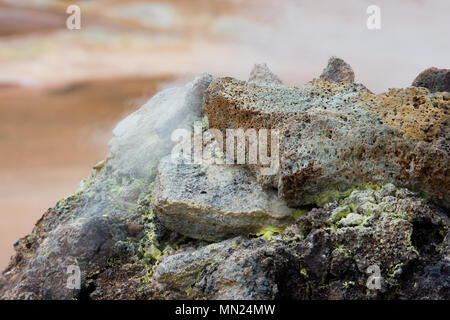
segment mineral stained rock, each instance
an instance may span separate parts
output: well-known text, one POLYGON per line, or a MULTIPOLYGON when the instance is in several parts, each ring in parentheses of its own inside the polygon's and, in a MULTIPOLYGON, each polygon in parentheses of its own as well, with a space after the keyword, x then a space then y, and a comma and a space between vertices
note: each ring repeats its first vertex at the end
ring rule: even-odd
POLYGON ((444 141, 449 138, 450 132, 450 94, 446 93, 431 93, 424 88, 409 87, 404 89, 391 89, 376 96, 370 95, 364 96, 365 99, 374 99, 371 110, 382 118, 386 124, 397 129, 410 138, 414 140, 422 140, 426 142, 431 142, 439 140, 444 141))
POLYGON ((415 79, 412 84, 412 86, 417 87, 423 87, 427 88, 431 92, 444 92, 442 91, 450 92, 450 69, 440 69, 432 67, 421 72, 415 79))
POLYGON ((156 298, 224 299, 381 299, 407 298, 412 299, 448 299, 450 295, 450 262, 447 256, 450 248, 449 219, 443 211, 426 203, 408 190, 395 188, 391 183, 380 188, 356 190, 339 202, 332 202, 321 208, 312 209, 281 234, 268 241, 259 238, 250 240, 240 237, 162 257, 153 276, 156 298), (368 286, 373 269, 379 272, 379 281, 368 286), (352 216, 359 216, 350 224, 342 222, 352 216))
POLYGON ((449 153, 448 149, 449 93, 430 94, 426 89, 412 88, 393 90, 377 95, 372 94, 362 85, 349 82, 331 82, 327 80, 314 80, 301 87, 269 86, 256 86, 230 78, 220 78, 212 81, 205 94, 203 106, 208 116, 210 128, 218 129, 225 136, 227 129, 276 129, 281 131, 279 145, 280 153, 279 161, 280 169, 276 179, 268 179, 257 175, 258 181, 264 184, 272 182, 271 187, 278 188, 279 196, 293 206, 324 203, 355 186, 371 182, 378 184, 390 183, 420 191, 445 207, 450 205, 449 153))
POLYGON ((200 165, 176 163, 168 156, 161 160, 155 185, 154 202, 154 210, 161 222, 170 229, 193 238, 207 240, 221 240, 235 236, 261 232, 266 229, 282 229, 293 222, 292 209, 290 209, 277 197, 277 193, 272 190, 264 190, 246 168, 242 166, 220 165, 200 165))
POLYGON ((345 81, 354 82, 355 75, 350 65, 340 58, 334 56, 329 59, 326 68, 322 72, 320 76, 321 79, 327 79, 331 81, 338 82, 345 81))
MULTIPOLYGON (((373 94, 362 85, 347 81, 314 80, 301 87, 284 87, 263 64, 256 67, 249 82, 226 78, 212 80, 210 75, 202 74, 184 87, 168 89, 157 95, 139 110, 121 121, 115 129, 107 159, 96 165, 90 177, 83 181, 77 193, 60 201, 43 215, 30 235, 18 240, 15 245, 16 254, 0 277, 0 299, 443 299, 450 300, 450 239, 448 158, 449 154, 449 92, 430 93, 426 88, 393 89, 378 95, 373 94), (260 173, 261 164, 190 164, 171 160, 171 132, 183 128, 191 131, 193 122, 199 119, 212 129, 275 129, 280 131, 278 171, 268 177, 260 173), (81 286, 77 289, 71 279, 77 275, 73 267, 79 267, 81 286)), ((216 135, 215 147, 220 146, 218 131, 206 132, 209 136, 216 135)))
POLYGON ((15 245, 16 254, 0 279, 0 298, 5 299, 69 299, 85 295, 90 283, 110 264, 113 257, 126 251, 130 253, 139 247, 151 246, 161 233, 162 227, 155 219, 151 211, 152 183, 156 174, 156 169, 159 159, 171 151, 170 133, 177 128, 190 125, 202 113, 201 104, 203 93, 212 78, 209 74, 203 74, 183 87, 168 89, 158 94, 140 109, 120 122, 114 130, 114 136, 110 143, 110 153, 104 164, 98 165, 92 175, 82 183, 77 193, 58 202, 55 207, 49 209, 37 223, 31 234, 17 241, 15 245), (68 286, 68 266, 77 266, 81 273, 81 290, 68 286), (140 244, 129 238, 138 233, 130 235, 127 226, 131 222, 144 225, 145 240, 140 244))
POLYGON ((276 84, 274 85, 282 84, 281 80, 269 69, 266 63, 262 63, 264 64, 255 64, 255 65, 252 70, 248 81, 249 84, 258 84, 262 85, 267 84, 276 84))

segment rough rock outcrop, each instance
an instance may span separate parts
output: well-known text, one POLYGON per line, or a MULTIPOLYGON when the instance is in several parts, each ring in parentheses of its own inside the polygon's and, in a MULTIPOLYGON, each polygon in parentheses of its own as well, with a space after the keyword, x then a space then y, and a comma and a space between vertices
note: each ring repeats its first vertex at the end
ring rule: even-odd
POLYGON ((412 84, 412 86, 417 87, 423 87, 427 88, 431 92, 444 92, 442 91, 450 92, 450 69, 440 69, 432 67, 421 72, 415 79, 412 84))
POLYGON ((381 188, 356 190, 339 202, 328 203, 325 207, 314 209, 306 213, 282 234, 271 238, 272 240, 235 238, 195 249, 189 249, 161 258, 153 277, 156 297, 162 298, 221 299, 377 299, 381 298, 450 299, 450 262, 447 256, 450 248, 449 219, 442 211, 426 204, 412 193, 404 189, 398 189, 388 184, 381 188), (379 277, 370 287, 372 271, 379 271, 379 277), (342 223, 352 215, 359 215, 359 219, 342 223))
POLYGON ((109 268, 95 279, 96 290, 91 294, 91 298, 134 298, 151 297, 157 299, 384 299, 450 299, 450 236, 449 232, 450 222, 447 214, 435 206, 427 204, 415 194, 405 189, 397 189, 391 183, 380 188, 368 188, 354 191, 339 201, 333 201, 322 207, 299 213, 299 219, 282 233, 267 239, 238 237, 211 244, 178 241, 173 241, 175 249, 165 249, 156 266, 147 274, 145 283, 136 284, 136 275, 144 271, 140 262, 109 268), (353 215, 359 219, 348 219, 353 215))
POLYGON ((450 132, 450 93, 431 93, 423 88, 408 87, 403 89, 391 89, 376 96, 370 95, 365 95, 363 99, 373 99, 371 110, 379 116, 388 125, 397 129, 409 138, 416 140, 422 140, 426 142, 431 142, 439 140, 445 140, 449 138, 450 132))
POLYGON ((81 185, 77 193, 60 201, 39 220, 31 234, 19 240, 15 245, 16 254, 0 279, 0 297, 4 299, 69 299, 84 295, 92 280, 108 266, 112 258, 122 251, 141 246, 144 251, 161 235, 162 225, 154 219, 149 202, 152 192, 152 183, 156 174, 156 169, 159 159, 171 151, 170 133, 177 128, 191 125, 194 120, 202 115, 201 103, 204 92, 212 78, 209 74, 203 74, 183 87, 172 88, 159 93, 140 109, 120 122, 114 130, 114 136, 110 143, 110 153, 106 161, 96 166, 96 170, 81 185), (81 274, 81 290, 71 289, 66 286, 69 275, 67 269, 72 265, 79 267, 81 274), (144 243, 136 244, 127 227, 128 222, 137 222, 145 227, 140 236, 144 236, 144 243))
POLYGON ((314 80, 301 87, 267 86, 255 86, 230 78, 221 78, 212 81, 206 92, 203 106, 208 116, 210 128, 218 129, 225 136, 227 129, 276 129, 280 131, 280 144, 279 173, 274 180, 258 176, 258 180, 265 185, 272 183, 271 187, 278 188, 280 197, 291 205, 322 204, 354 186, 370 182, 379 184, 390 183, 420 191, 447 208, 450 204, 449 153, 448 149, 449 95, 445 93, 431 94, 424 89, 408 88, 375 95, 371 93, 362 85, 349 82, 331 82, 327 80, 314 80))
MULTIPOLYGON (((0 277, 0 299, 347 299, 450 299, 449 171, 449 92, 430 93, 426 88, 393 89, 378 95, 373 94, 362 85, 347 81, 314 80, 301 87, 286 87, 280 84, 265 66, 258 66, 248 83, 230 78, 213 79, 205 73, 183 87, 165 90, 118 124, 110 144, 110 154, 81 185, 77 193, 60 201, 38 221, 32 233, 15 243, 16 254, 0 277), (173 161, 169 155, 172 150, 171 132, 184 127, 191 137, 193 121, 203 119, 203 130, 211 129, 276 129, 280 131, 279 141, 268 139, 270 156, 274 156, 273 144, 280 146, 277 170, 270 176, 260 174, 261 163, 247 165, 191 164, 173 161), (81 289, 68 288, 68 266, 80 267, 81 289), (292 206, 303 206, 289 209, 284 200, 292 206)), ((217 141, 207 141, 216 147, 221 144, 218 133, 205 131, 207 135, 216 134, 217 141)), ((241 145, 250 146, 250 139, 241 145)))
POLYGON ((284 202, 280 201, 273 190, 264 190, 246 168, 242 166, 218 165, 198 165, 181 163, 177 164, 169 156, 162 159, 159 166, 154 195, 154 210, 161 222, 170 229, 193 238, 207 240, 220 240, 239 235, 247 235, 251 233, 258 233, 267 228, 282 229, 293 222, 292 210, 287 207, 284 202))
POLYGON ((322 72, 320 76, 321 79, 327 79, 331 81, 338 82, 345 81, 354 82, 355 75, 350 65, 340 58, 334 56, 329 59, 326 68, 322 72))
POLYGON ((261 63, 263 64, 255 64, 255 65, 252 70, 249 78, 248 81, 249 84, 261 84, 259 85, 268 84, 273 84, 277 85, 278 84, 282 84, 281 80, 275 74, 271 72, 266 63, 261 63))

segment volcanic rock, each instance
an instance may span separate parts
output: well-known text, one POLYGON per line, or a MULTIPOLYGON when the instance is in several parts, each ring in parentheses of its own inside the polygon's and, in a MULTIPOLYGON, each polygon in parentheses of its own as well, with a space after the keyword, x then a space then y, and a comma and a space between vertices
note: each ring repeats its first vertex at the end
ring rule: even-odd
POLYGON ((417 87, 423 87, 427 88, 431 92, 444 92, 442 91, 450 92, 450 69, 440 69, 432 67, 421 72, 415 79, 412 84, 412 86, 417 87))
MULTIPOLYGON (((75 194, 60 201, 43 215, 31 234, 15 242, 16 254, 0 277, 0 299, 435 299, 450 300, 450 240, 448 156, 449 151, 449 92, 431 92, 425 88, 392 89, 378 95, 372 94, 362 85, 347 81, 314 80, 301 87, 285 87, 269 76, 254 76, 249 83, 230 78, 212 79, 211 75, 203 74, 183 87, 168 89, 158 94, 139 110, 120 122, 115 129, 107 159, 97 165, 75 194), (182 128, 192 131, 193 122, 200 119, 212 129, 272 129, 280 131, 279 140, 269 139, 270 158, 277 154, 272 146, 280 146, 276 169, 272 175, 262 174, 263 163, 243 165, 210 163, 194 164, 172 161, 172 131, 182 128), (74 288, 70 278, 76 276, 73 266, 80 270, 80 288, 74 288), (285 202, 297 208, 289 210, 285 202)), ((206 136, 215 134, 214 147, 221 147, 218 131, 205 131, 206 136)))
POLYGON ((168 228, 193 238, 207 240, 220 240, 239 235, 247 235, 251 233, 257 233, 267 228, 282 229, 293 222, 292 211, 277 197, 277 193, 272 190, 264 190, 246 168, 242 166, 220 165, 200 165, 176 163, 169 156, 162 159, 159 166, 155 187, 154 200, 154 210, 161 222, 168 228))
POLYGON ((340 58, 334 56, 329 59, 326 68, 322 72, 320 76, 321 79, 327 79, 331 81, 338 82, 345 81, 354 82, 355 75, 350 65, 340 58))
POLYGON ((16 254, 0 279, 0 299, 69 299, 82 296, 99 272, 109 266, 113 257, 135 253, 136 248, 142 246, 151 246, 162 233, 163 229, 153 215, 149 202, 152 192, 151 186, 155 176, 159 159, 170 152, 172 145, 170 134, 174 129, 189 125, 202 114, 201 104, 203 93, 212 78, 209 74, 202 74, 185 86, 168 89, 156 95, 140 109, 121 121, 113 131, 114 136, 110 142, 110 153, 105 163, 97 168, 81 185, 77 193, 58 202, 55 207, 49 209, 37 223, 32 233, 16 242, 15 246, 16 254), (143 224, 145 233, 154 235, 141 244, 137 244, 130 240, 127 225, 132 222, 143 224), (80 288, 68 286, 68 266, 79 267, 81 284, 80 288))
POLYGON ((197 248, 189 249, 161 258, 153 277, 156 298, 168 299, 384 299, 388 298, 425 299, 449 299, 450 262, 446 257, 450 248, 449 220, 445 213, 439 209, 428 205, 414 194, 405 189, 396 189, 391 183, 380 188, 356 190, 339 202, 332 201, 321 208, 312 209, 279 236, 274 236, 270 240, 235 238, 197 248), (372 270, 379 270, 379 281, 375 287, 367 286, 372 270), (342 207, 348 208, 336 218, 332 218, 342 207), (352 216, 359 216, 350 224, 344 222, 352 216), (379 210, 373 211, 366 209, 377 206, 379 210))
POLYGON ((257 180, 265 186, 278 188, 279 196, 293 206, 312 204, 322 205, 355 186, 370 183, 380 184, 391 183, 422 192, 446 208, 450 205, 449 153, 448 149, 449 97, 447 93, 430 94, 426 89, 412 88, 393 90, 377 95, 372 94, 362 85, 349 82, 331 82, 327 80, 314 80, 301 87, 269 86, 248 85, 244 82, 230 78, 221 78, 213 80, 205 94, 203 107, 207 113, 210 128, 218 129, 225 136, 227 129, 277 129, 280 133, 279 173, 275 174, 276 179, 267 179, 256 172, 257 180))

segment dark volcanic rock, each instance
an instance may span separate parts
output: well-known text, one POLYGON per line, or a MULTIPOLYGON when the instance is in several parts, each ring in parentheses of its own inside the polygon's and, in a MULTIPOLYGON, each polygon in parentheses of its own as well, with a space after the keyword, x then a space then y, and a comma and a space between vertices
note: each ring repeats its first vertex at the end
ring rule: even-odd
POLYGON ((421 72, 415 79, 412 84, 412 86, 417 87, 423 87, 427 88, 431 92, 441 92, 445 91, 450 92, 450 69, 440 69, 432 67, 421 72))
POLYGON ((281 235, 273 237, 269 240, 236 238, 167 256, 161 258, 153 278, 155 286, 155 297, 167 299, 173 298, 182 299, 363 299, 397 298, 410 299, 450 299, 450 284, 448 276, 450 262, 446 256, 449 249, 449 218, 439 209, 427 205, 413 194, 404 189, 398 190, 392 185, 386 185, 379 189, 356 190, 339 202, 328 203, 324 208, 314 209, 304 215, 281 235), (370 275, 367 268, 378 268, 380 275, 380 287, 367 287, 370 275), (352 226, 339 223, 353 214, 361 215, 362 219, 352 226))
POLYGON ((136 236, 144 229, 143 225, 137 223, 131 222, 129 223, 127 223, 127 227, 128 233, 132 236, 136 236))
MULTIPOLYGON (((203 74, 183 87, 168 89, 158 94, 140 109, 120 122, 114 130, 114 136, 110 143, 110 153, 106 161, 98 165, 92 175, 84 181, 76 194, 60 201, 39 220, 31 234, 19 240, 15 245, 16 254, 0 279, 0 297, 4 299, 68 299, 85 296, 90 289, 90 284, 102 271, 111 266, 111 262, 122 255, 134 255, 139 247, 148 248, 152 252, 156 251, 154 247, 158 239, 164 232, 151 210, 152 185, 159 159, 171 151, 170 133, 177 128, 189 125, 202 113, 201 104, 203 93, 211 80, 211 75, 203 74), (67 288, 68 266, 77 266, 81 273, 81 290, 67 288), (145 236, 142 243, 137 243, 138 239, 130 239, 129 228, 131 222, 144 225, 145 236)), ((130 232, 137 236, 135 228, 130 232)))
POLYGON ((337 82, 344 81, 354 82, 355 75, 350 65, 343 60, 337 57, 332 56, 328 61, 328 65, 322 72, 320 76, 321 79, 326 79, 337 82))
POLYGON ((431 196, 435 201, 446 207, 450 206, 450 182, 448 166, 450 159, 448 149, 449 93, 430 94, 426 89, 410 88, 374 95, 361 85, 349 82, 331 82, 327 80, 314 80, 301 87, 269 86, 255 86, 230 78, 221 78, 213 80, 206 92, 203 106, 208 116, 210 128, 218 129, 225 137, 227 129, 277 129, 280 133, 279 172, 269 179, 258 174, 258 168, 253 168, 259 182, 278 189, 279 195, 291 205, 322 204, 355 186, 371 182, 379 184, 390 183, 420 191, 431 196))
MULTIPOLYGON (((425 88, 392 89, 378 95, 372 94, 362 85, 347 81, 314 80, 303 86, 291 88, 281 85, 265 65, 255 67, 249 83, 228 78, 215 79, 205 73, 183 87, 165 90, 118 124, 110 144, 110 154, 81 185, 77 193, 60 201, 43 215, 31 234, 15 242, 16 254, 0 277, 0 299, 450 299, 450 216, 442 207, 449 206, 449 93, 443 92, 431 93, 425 88), (270 147, 279 145, 280 151, 275 172, 268 176, 261 173, 262 164, 237 165, 232 162, 225 165, 206 163, 192 165, 170 161, 172 131, 181 128, 188 129, 187 136, 192 137, 192 123, 199 118, 213 129, 276 129, 281 134, 267 146, 273 157, 277 152, 270 147), (81 287, 76 290, 67 286, 70 266, 80 267, 81 287), (202 100, 209 120, 202 113, 202 100), (287 208, 284 199, 295 208, 287 208)), ((204 132, 217 141, 210 141, 216 158, 224 158, 218 149, 220 133, 204 132)), ((254 146, 249 137, 241 146, 254 146)))

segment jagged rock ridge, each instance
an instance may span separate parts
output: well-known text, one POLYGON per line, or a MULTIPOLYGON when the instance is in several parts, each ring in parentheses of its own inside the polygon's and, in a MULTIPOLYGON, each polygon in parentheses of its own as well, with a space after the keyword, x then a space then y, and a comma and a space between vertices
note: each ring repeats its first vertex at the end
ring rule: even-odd
POLYGON ((349 66, 340 63, 346 78, 314 80, 301 87, 285 87, 266 65, 256 65, 248 82, 228 78, 214 79, 205 73, 183 87, 165 90, 116 126, 110 146, 110 155, 82 184, 76 194, 60 201, 41 218, 30 235, 14 244, 17 252, 0 278, 0 298, 5 299, 391 299, 450 299, 450 247, 448 205, 449 180, 448 175, 448 92, 431 93, 425 88, 396 89, 376 96, 362 85, 353 83, 349 66), (178 128, 192 129, 192 121, 204 118, 202 102, 210 127, 222 130, 233 128, 265 128, 281 130, 279 170, 270 177, 259 175, 259 165, 178 164, 171 162, 171 133, 178 128), (66 288, 68 265, 79 265, 82 274, 80 290, 66 288), (379 287, 368 286, 369 269, 378 268, 381 277, 379 287))

